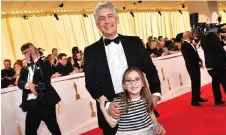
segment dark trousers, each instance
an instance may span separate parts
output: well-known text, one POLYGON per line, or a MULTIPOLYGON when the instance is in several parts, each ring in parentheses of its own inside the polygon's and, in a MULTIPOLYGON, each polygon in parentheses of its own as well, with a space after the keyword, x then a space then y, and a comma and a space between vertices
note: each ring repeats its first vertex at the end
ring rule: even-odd
POLYGON ((198 68, 188 69, 188 73, 189 73, 191 81, 192 97, 192 101, 196 101, 195 102, 199 101, 201 93, 200 90, 201 82, 200 71, 200 67, 196 67, 198 68))
POLYGON ((106 126, 103 128, 101 128, 103 132, 104 135, 115 135, 117 130, 117 126, 116 128, 111 128, 110 126, 106 126))
POLYGON ((221 101, 222 96, 221 93, 220 89, 220 85, 221 83, 226 94, 226 69, 211 69, 213 70, 208 70, 208 72, 212 78, 212 88, 215 102, 217 102, 221 101))
POLYGON ((44 121, 47 126, 47 127, 52 134, 53 135, 61 135, 61 132, 57 122, 56 115, 55 105, 54 107, 44 106, 38 105, 37 109, 30 111, 27 112, 25 124, 25 131, 26 135, 37 135, 37 131, 41 122, 41 120, 44 121))

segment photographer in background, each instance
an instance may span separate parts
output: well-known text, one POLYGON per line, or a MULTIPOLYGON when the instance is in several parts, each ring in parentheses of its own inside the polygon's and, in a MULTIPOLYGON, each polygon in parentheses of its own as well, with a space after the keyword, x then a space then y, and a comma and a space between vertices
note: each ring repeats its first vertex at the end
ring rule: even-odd
POLYGON ((222 44, 221 39, 221 35, 223 35, 223 33, 226 33, 226 29, 222 29, 218 28, 218 30, 214 31, 214 29, 213 28, 212 32, 208 32, 208 34, 204 35, 201 41, 201 47, 203 48, 205 59, 206 69, 207 67, 208 72, 212 78, 212 87, 214 96, 215 104, 216 105, 225 105, 225 101, 222 101, 222 97, 220 89, 220 83, 221 83, 224 89, 224 90, 226 94, 226 52, 223 47, 222 44))
POLYGON ((48 128, 50 132, 54 135, 61 135, 61 134, 57 121, 56 116, 55 105, 61 100, 59 96, 53 87, 52 87, 50 78, 51 76, 51 71, 50 73, 51 67, 41 59, 37 48, 31 43, 27 43, 23 45, 22 44, 21 51, 27 61, 27 67, 23 69, 20 75, 20 77, 18 81, 18 87, 23 90, 22 100, 22 104, 19 106, 21 107, 23 111, 27 112, 26 116, 25 127, 25 134, 28 135, 37 135, 37 131, 39 127, 41 120, 44 121, 48 128))

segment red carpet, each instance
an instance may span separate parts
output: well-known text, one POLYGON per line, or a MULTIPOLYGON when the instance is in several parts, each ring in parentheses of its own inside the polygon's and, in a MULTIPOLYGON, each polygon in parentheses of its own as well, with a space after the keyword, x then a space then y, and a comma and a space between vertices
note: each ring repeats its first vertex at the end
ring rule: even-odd
MULTIPOLYGON (((158 105, 157 108, 161 116, 158 119, 159 123, 163 125, 166 130, 166 135, 226 135, 226 106, 214 106, 214 103, 212 91, 212 87, 211 85, 207 85, 203 87, 202 88, 202 97, 210 100, 209 102, 203 103, 203 107, 194 107, 190 105, 190 93, 185 94, 181 96, 168 101, 158 105)), ((83 134, 81 135, 102 135, 102 131, 98 128, 90 131, 83 134)), ((222 92, 223 100, 226 100, 226 98, 225 94, 222 89, 222 92)))

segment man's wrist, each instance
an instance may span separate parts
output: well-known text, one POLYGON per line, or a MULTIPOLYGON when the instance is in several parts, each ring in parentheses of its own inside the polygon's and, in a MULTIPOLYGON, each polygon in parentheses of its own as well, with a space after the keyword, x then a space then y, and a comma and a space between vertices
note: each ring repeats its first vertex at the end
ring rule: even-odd
POLYGON ((157 92, 152 94, 153 96, 157 96, 158 97, 158 101, 160 101, 162 99, 162 95, 160 93, 157 92))

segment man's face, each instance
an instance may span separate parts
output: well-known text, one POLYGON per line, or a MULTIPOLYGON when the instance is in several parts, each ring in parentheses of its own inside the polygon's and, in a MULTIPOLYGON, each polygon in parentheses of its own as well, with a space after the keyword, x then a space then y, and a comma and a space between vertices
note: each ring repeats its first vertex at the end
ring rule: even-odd
POLYGON ((116 16, 113 13, 111 9, 107 8, 104 8, 100 10, 97 14, 97 26, 101 32, 102 32, 103 36, 107 37, 111 37, 113 38, 117 33, 117 20, 118 20, 116 16))
POLYGON ((56 49, 54 49, 52 53, 56 58, 58 55, 58 50, 56 49))
POLYGON ((160 42, 165 42, 165 40, 162 36, 160 39, 160 42))
POLYGON ((30 60, 31 52, 29 48, 28 48, 26 49, 21 53, 25 56, 25 58, 28 62, 30 60))
POLYGON ((9 69, 11 66, 11 62, 7 61, 4 62, 5 69, 9 69))
POLYGON ((66 65, 67 63, 67 56, 63 56, 62 59, 59 60, 59 61, 62 65, 66 65))

